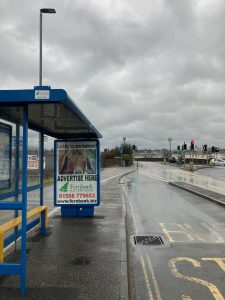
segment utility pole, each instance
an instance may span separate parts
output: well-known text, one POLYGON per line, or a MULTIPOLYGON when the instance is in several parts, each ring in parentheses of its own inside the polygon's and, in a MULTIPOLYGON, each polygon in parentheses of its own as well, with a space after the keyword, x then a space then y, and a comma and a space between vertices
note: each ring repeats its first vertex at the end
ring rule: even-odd
POLYGON ((125 145, 126 137, 123 137, 124 147, 125 145))
POLYGON ((169 137, 168 139, 170 152, 170 159, 171 157, 171 149, 172 137, 169 137))
MULTIPOLYGON (((124 155, 125 145, 126 137, 123 137, 123 153, 124 155)), ((125 161, 124 161, 121 159, 122 166, 125 166, 125 161)))

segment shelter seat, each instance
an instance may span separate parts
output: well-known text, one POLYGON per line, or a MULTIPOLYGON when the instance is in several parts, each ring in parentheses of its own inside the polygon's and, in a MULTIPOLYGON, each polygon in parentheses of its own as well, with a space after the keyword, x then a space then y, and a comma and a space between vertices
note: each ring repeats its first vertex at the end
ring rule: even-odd
MULTIPOLYGON (((3 254, 4 246, 4 234, 10 230, 16 227, 22 223, 22 218, 23 217, 19 216, 4 224, 0 225, 0 263, 3 263, 4 258, 3 254)), ((48 207, 46 206, 38 206, 28 212, 27 213, 27 219, 33 218, 35 216, 39 214, 40 214, 40 222, 41 224, 42 217, 41 219, 41 214, 44 213, 44 224, 46 229, 48 226, 48 207)))

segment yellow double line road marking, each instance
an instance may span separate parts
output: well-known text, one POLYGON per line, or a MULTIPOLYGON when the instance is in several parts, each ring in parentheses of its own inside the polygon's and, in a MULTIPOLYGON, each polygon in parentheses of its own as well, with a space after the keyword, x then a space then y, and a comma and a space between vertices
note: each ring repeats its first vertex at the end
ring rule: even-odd
POLYGON ((157 300, 162 300, 160 293, 160 292, 157 281, 155 275, 151 260, 149 256, 145 254, 145 260, 143 256, 142 253, 140 256, 141 264, 145 280, 145 282, 149 298, 149 300, 154 300, 154 298, 153 294, 155 293, 156 297, 157 300), (148 273, 145 261, 146 260, 148 268, 150 273, 150 277, 153 284, 154 292, 152 291, 148 273))
POLYGON ((141 255, 141 263, 144 276, 147 290, 148 294, 150 300, 154 300, 152 291, 151 290, 149 279, 145 264, 144 257, 143 259, 143 255, 141 255))

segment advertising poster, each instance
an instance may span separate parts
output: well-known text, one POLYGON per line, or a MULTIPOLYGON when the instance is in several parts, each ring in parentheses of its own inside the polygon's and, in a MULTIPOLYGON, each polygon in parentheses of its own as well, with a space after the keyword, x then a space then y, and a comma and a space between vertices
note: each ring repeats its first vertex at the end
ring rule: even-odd
POLYGON ((0 124, 0 188, 7 188, 10 186, 11 172, 11 137, 12 127, 8 125, 1 123, 0 124))
POLYGON ((28 167, 28 170, 38 170, 39 168, 39 159, 37 155, 28 155, 27 163, 28 167))
POLYGON ((55 179, 55 205, 98 205, 98 197, 99 169, 98 154, 99 152, 98 147, 99 145, 97 140, 83 140, 81 141, 56 141, 55 144, 56 164, 55 169, 56 174, 55 179))
MULTIPOLYGON (((40 166, 39 168, 40 159, 39 161, 39 156, 37 155, 28 155, 27 159, 28 169, 29 170, 39 170, 40 166)), ((43 169, 45 169, 45 156, 43 159, 43 169)))

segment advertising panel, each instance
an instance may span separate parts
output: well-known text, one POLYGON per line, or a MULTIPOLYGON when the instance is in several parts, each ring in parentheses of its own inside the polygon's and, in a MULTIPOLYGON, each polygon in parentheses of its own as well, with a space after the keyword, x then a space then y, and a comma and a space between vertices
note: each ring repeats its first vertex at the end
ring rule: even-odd
POLYGON ((6 124, 0 123, 0 188, 8 188, 10 187, 11 179, 11 157, 12 153, 11 148, 11 140, 12 128, 11 126, 6 124))
POLYGON ((94 206, 99 204, 99 154, 99 144, 98 140, 87 140, 65 141, 58 141, 55 142, 55 205, 90 205, 94 206))

